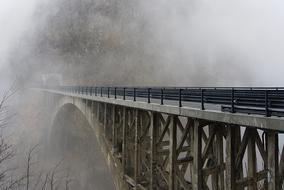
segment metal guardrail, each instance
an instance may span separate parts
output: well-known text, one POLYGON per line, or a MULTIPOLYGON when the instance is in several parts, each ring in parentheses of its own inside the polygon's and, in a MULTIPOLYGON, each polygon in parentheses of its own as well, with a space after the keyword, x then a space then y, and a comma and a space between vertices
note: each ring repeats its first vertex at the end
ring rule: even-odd
POLYGON ((130 98, 135 101, 139 98, 144 98, 146 102, 151 103, 153 99, 158 100, 163 105, 166 99, 177 103, 177 106, 182 107, 185 102, 189 102, 200 103, 200 110, 205 110, 207 104, 220 105, 223 112, 239 113, 263 115, 267 117, 273 116, 284 117, 284 88, 250 88, 244 87, 222 88, 214 88, 210 87, 206 88, 169 87, 154 87, 150 88, 146 87, 97 87, 75 86, 63 86, 52 88, 53 89, 70 93, 81 94, 93 96, 99 96, 118 99, 117 98, 125 100, 130 98))

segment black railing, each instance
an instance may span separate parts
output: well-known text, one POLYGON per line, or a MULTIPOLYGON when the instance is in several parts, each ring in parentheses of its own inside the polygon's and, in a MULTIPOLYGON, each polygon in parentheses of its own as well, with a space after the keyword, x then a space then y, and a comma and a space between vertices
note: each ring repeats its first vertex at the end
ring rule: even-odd
POLYGON ((175 102, 178 107, 186 106, 190 107, 190 105, 186 105, 186 103, 200 103, 200 109, 205 111, 207 106, 211 104, 220 106, 221 111, 235 113, 240 113, 264 115, 267 117, 274 116, 284 117, 284 88, 247 88, 243 87, 225 88, 188 88, 184 87, 180 88, 170 87, 153 87, 149 88, 145 87, 96 87, 74 86, 65 86, 61 87, 57 87, 54 89, 70 93, 81 94, 92 96, 98 96, 125 100, 142 101, 149 103, 153 102, 153 100, 159 100, 156 102, 162 104, 167 104, 165 101, 175 102))

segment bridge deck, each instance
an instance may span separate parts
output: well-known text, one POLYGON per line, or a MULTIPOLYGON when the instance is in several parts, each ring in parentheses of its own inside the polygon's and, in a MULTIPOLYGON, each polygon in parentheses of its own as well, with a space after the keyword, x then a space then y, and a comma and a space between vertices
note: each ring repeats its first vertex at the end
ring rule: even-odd
POLYGON ((178 105, 174 105, 174 102, 168 101, 162 105, 159 101, 153 101, 150 103, 148 103, 147 98, 139 98, 138 96, 134 102, 132 96, 125 96, 125 100, 121 97, 112 97, 108 98, 109 94, 103 94, 103 96, 96 94, 78 93, 70 92, 63 90, 41 89, 41 90, 52 93, 68 96, 101 102, 106 103, 119 105, 128 107, 160 112, 168 114, 176 115, 207 120, 224 123, 240 125, 241 126, 247 126, 260 128, 265 129, 278 130, 276 131, 284 132, 284 119, 281 117, 267 117, 260 115, 249 114, 241 113, 237 113, 223 112, 217 109, 219 105, 208 105, 206 111, 196 107, 195 103, 187 103, 180 107, 178 105))

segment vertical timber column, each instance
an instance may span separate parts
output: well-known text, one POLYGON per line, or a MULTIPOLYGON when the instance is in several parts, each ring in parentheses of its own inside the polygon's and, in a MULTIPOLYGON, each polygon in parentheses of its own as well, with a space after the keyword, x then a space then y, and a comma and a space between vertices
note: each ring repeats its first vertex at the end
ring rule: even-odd
POLYGON ((118 145, 117 138, 117 132, 116 117, 116 106, 114 105, 112 105, 112 150, 114 154, 117 150, 117 143, 118 145))
POLYGON ((134 148, 135 146, 134 164, 134 178, 136 185, 136 189, 139 182, 139 175, 141 171, 140 165, 141 167, 140 152, 140 135, 141 137, 140 132, 141 131, 140 128, 141 127, 140 124, 141 124, 139 118, 140 111, 137 109, 134 110, 135 124, 135 143, 134 148))
POLYGON ((96 112, 97 112, 96 116, 97 118, 97 122, 100 123, 100 102, 97 102, 97 108, 96 112))
MULTIPOLYGON (((224 155, 223 137, 223 133, 224 127, 223 126, 221 127, 216 127, 216 149, 215 153, 217 160, 219 166, 220 164, 220 166, 224 163, 224 159, 223 155, 224 155)), ((223 172, 219 172, 218 177, 218 190, 224 190, 225 187, 224 182, 224 172, 222 171, 223 172)))
POLYGON ((128 128, 127 115, 126 116, 127 112, 126 107, 123 107, 123 133, 122 150, 122 163, 123 177, 126 173, 126 162, 127 157, 126 159, 127 154, 126 156, 127 150, 127 132, 128 128))
MULTIPOLYGON (((212 190, 218 190, 218 172, 214 172, 213 174, 212 172, 212 178, 211 176, 212 184, 212 190)), ((212 145, 209 151, 210 151, 210 154, 216 154, 216 152, 218 149, 216 141, 213 139, 212 145)), ((210 124, 209 127, 209 137, 214 134, 217 129, 216 124, 210 124)), ((216 157, 217 159, 217 156, 216 157)))
POLYGON ((234 151, 235 145, 235 135, 234 126, 227 125, 227 129, 226 144, 226 190, 236 190, 235 177, 236 172, 235 169, 235 149, 234 151))
POLYGON ((191 133, 190 131, 191 137, 191 142, 192 150, 191 148, 193 158, 192 171, 192 184, 193 190, 198 190, 202 189, 202 147, 202 140, 201 129, 199 125, 199 121, 195 119, 194 122, 193 126, 191 128, 191 133))
POLYGON ((273 131, 268 131, 267 134, 267 139, 268 157, 268 190, 276 190, 280 189, 279 178, 279 163, 278 161, 279 159, 278 154, 279 156, 278 143, 278 136, 277 132, 273 131))
MULTIPOLYGON (((234 127, 235 144, 235 149, 234 147, 235 153, 234 153, 236 156, 239 151, 241 143, 241 127, 237 125, 232 126, 234 127)), ((242 179, 243 177, 243 162, 241 162, 240 165, 240 167, 236 169, 238 170, 236 174, 235 175, 236 178, 238 179, 242 179)), ((243 187, 238 187, 238 190, 242 190, 245 188, 243 187)))
MULTIPOLYGON (((248 139, 248 145, 247 149, 248 151, 248 177, 252 178, 252 180, 251 184, 250 184, 248 189, 251 190, 257 190, 257 185, 256 180, 257 182, 256 176, 257 168, 256 151, 255 142, 255 138, 252 136, 248 139)), ((249 133, 250 135, 253 135, 253 130, 257 130, 256 129, 248 128, 247 130, 251 131, 249 133)))
POLYGON ((157 163, 157 144, 156 146, 157 140, 159 127, 158 124, 158 116, 157 112, 151 112, 151 124, 150 128, 151 132, 151 149, 150 172, 150 184, 149 189, 152 190, 157 190, 157 175, 156 171, 157 163))
POLYGON ((170 131, 170 138, 169 157, 169 190, 177 190, 177 180, 176 176, 177 164, 177 150, 176 152, 177 146, 177 122, 178 116, 173 115, 172 117, 171 115, 170 131))
POLYGON ((94 122, 94 101, 91 101, 91 120, 93 124, 94 122))
POLYGON ((107 137, 107 133, 106 135, 107 131, 107 105, 105 102, 104 107, 104 115, 103 120, 104 132, 104 136, 107 137))
POLYGON ((82 101, 84 105, 84 114, 87 115, 86 111, 87 109, 88 100, 86 99, 82 99, 82 101))

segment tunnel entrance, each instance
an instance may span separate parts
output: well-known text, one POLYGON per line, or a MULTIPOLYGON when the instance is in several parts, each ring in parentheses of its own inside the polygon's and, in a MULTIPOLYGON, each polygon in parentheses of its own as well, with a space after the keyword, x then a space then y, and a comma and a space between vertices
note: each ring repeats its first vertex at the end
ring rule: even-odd
POLYGON ((64 167, 68 169, 70 174, 74 180, 69 189, 73 190, 111 190, 115 189, 113 182, 112 176, 107 166, 93 130, 82 112, 77 107, 72 104, 67 104, 62 107, 56 116, 53 124, 51 133, 50 133, 48 149, 46 154, 49 159, 54 160, 62 160, 64 167))

